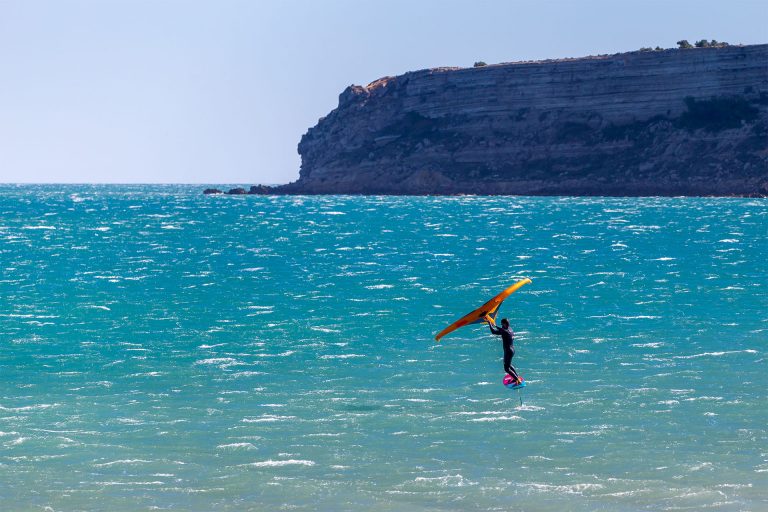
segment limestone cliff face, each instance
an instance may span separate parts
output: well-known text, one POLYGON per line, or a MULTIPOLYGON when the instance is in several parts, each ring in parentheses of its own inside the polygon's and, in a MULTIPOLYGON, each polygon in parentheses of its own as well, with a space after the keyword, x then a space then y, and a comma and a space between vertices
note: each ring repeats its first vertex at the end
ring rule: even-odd
POLYGON ((550 61, 503 64, 467 69, 453 68, 428 69, 380 79, 366 86, 350 86, 340 95, 339 106, 306 132, 298 147, 302 162, 299 181, 275 189, 278 193, 491 194, 658 195, 759 195, 768 193, 768 45, 654 51, 550 61))

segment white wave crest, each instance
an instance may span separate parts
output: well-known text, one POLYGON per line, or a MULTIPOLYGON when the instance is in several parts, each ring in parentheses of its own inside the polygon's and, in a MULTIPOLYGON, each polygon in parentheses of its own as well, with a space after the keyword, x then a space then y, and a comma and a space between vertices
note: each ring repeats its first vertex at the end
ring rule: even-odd
POLYGON ((240 443, 236 443, 222 444, 217 446, 216 449, 233 450, 238 450, 242 449, 247 450, 252 450, 257 448, 251 443, 245 442, 240 443))
POLYGON ((264 423, 279 422, 283 421, 292 420, 296 418, 295 416, 266 415, 255 418, 245 418, 241 421, 244 423, 264 423))
POLYGON ((124 459, 122 460, 117 460, 109 462, 94 464, 94 467, 107 467, 115 465, 131 465, 151 463, 153 461, 141 459, 124 459))
POLYGON ((257 462, 248 464, 245 466, 258 467, 279 467, 295 465, 298 466, 313 466, 317 463, 313 462, 315 461, 307 460, 290 459, 286 460, 269 460, 257 462))
POLYGON ((321 359, 343 359, 354 358, 365 357, 364 355, 358 354, 342 354, 340 355, 325 355, 318 357, 321 359))
POLYGON ((674 359, 691 359, 703 357, 717 357, 730 354, 744 353, 755 354, 759 351, 752 349, 747 349, 745 350, 728 351, 712 352, 707 352, 696 354, 684 356, 673 356, 674 359))
POLYGON ((505 416, 500 416, 484 417, 471 419, 468 421, 477 422, 491 422, 502 421, 519 420, 524 419, 520 416, 515 415, 509 416, 505 416))

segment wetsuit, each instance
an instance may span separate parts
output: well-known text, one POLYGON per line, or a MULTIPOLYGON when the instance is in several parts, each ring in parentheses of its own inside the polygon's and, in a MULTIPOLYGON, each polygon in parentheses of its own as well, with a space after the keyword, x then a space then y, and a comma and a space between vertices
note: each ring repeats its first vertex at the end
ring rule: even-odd
POLYGON ((504 351, 504 370, 516 380, 520 380, 519 376, 514 368, 511 364, 512 357, 514 356, 514 334, 511 328, 495 327, 490 323, 488 324, 492 334, 502 336, 502 343, 504 351))

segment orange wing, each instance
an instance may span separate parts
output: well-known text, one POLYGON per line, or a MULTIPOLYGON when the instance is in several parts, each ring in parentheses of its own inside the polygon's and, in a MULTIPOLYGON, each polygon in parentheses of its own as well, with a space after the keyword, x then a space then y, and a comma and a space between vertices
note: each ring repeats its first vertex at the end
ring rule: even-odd
POLYGON ((526 284, 531 283, 531 280, 526 278, 519 281, 507 288, 484 304, 479 308, 464 316, 447 327, 437 334, 435 338, 437 342, 444 336, 463 326, 475 323, 480 323, 485 321, 485 317, 489 316, 494 322, 501 303, 510 295, 526 284))

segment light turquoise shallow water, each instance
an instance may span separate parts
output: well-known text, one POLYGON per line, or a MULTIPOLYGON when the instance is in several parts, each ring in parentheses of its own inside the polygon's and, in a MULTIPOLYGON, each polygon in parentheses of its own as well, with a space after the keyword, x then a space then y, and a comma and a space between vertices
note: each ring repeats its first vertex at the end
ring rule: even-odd
POLYGON ((768 204, 765 200, 715 199, 280 197, 205 197, 197 187, 1 186, 0 191, 0 502, 3 510, 89 510, 373 510, 378 511, 549 510, 768 510, 768 281, 768 204), (524 275, 534 280, 502 306, 517 333, 516 365, 529 381, 520 408, 517 393, 502 387, 501 345, 480 326, 463 329, 434 344, 434 333, 524 275))

